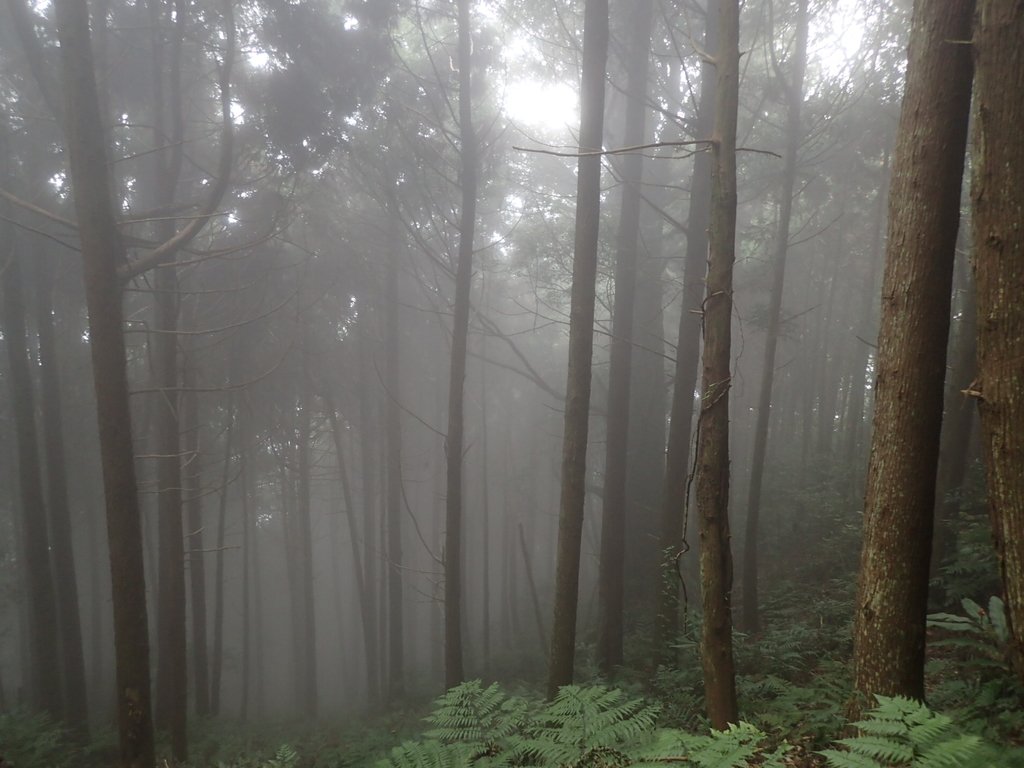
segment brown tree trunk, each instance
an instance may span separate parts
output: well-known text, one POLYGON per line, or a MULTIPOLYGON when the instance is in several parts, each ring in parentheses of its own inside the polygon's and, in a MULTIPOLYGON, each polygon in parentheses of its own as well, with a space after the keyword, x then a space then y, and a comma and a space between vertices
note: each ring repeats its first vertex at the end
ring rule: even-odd
MULTIPOLYGON (((656 647, 661 663, 674 663, 677 655, 674 648, 679 630, 680 559, 688 551, 686 514, 691 474, 691 434, 700 356, 701 330, 700 316, 704 295, 710 214, 712 154, 704 147, 695 156, 690 192, 684 272, 683 303, 680 312, 675 359, 675 372, 665 464, 665 479, 660 521, 660 554, 663 559, 657 593, 656 647)), ((713 61, 705 60, 701 69, 701 90, 696 121, 696 137, 701 140, 710 138, 714 127, 717 82, 713 61)), ((718 50, 718 0, 709 0, 707 5, 704 50, 712 57, 718 50)))
POLYGON ((37 331, 39 339, 39 363, 42 411, 52 555, 61 643, 61 669, 64 681, 64 718, 83 738, 88 736, 88 708, 77 580, 68 496, 62 402, 54 323, 52 294, 55 267, 51 253, 39 253, 34 260, 33 269, 37 331))
POLYGON ((97 413, 110 554, 117 680, 117 700, 121 763, 124 768, 151 768, 155 761, 150 705, 149 650, 141 525, 137 495, 122 320, 122 299, 116 269, 127 257, 115 223, 111 182, 90 41, 88 4, 79 0, 56 0, 55 7, 65 105, 68 152, 82 254, 97 413))
POLYGON ((942 414, 951 289, 972 78, 970 50, 959 41, 970 39, 974 0, 916 0, 911 32, 907 81, 894 153, 886 266, 883 282, 872 440, 864 505, 864 536, 854 627, 854 714, 875 694, 924 698, 925 621, 933 524, 936 473, 942 414))
MULTIPOLYGON (((606 453, 600 550, 599 588, 600 607, 597 649, 598 665, 605 676, 623 664, 623 615, 625 588, 626 518, 630 390, 641 198, 643 179, 643 154, 631 152, 623 160, 621 170, 623 187, 617 241, 607 413, 606 453)), ((628 51, 626 93, 627 101, 623 145, 636 146, 646 141, 647 88, 653 0, 640 0, 633 7, 628 51)))
POLYGON ((989 496, 989 503, 1012 640, 1011 655, 1018 676, 1024 681, 1024 429, 1024 302, 1020 299, 1024 280, 1024 242, 1021 230, 1021 212, 1024 208, 1024 144, 1019 127, 1024 123, 1024 54, 1024 2, 1020 0, 979 0, 978 21, 973 40, 977 80, 977 89, 972 190, 975 261, 979 321, 978 352, 979 375, 977 386, 989 496))
POLYGON ((27 342, 26 317, 20 259, 15 247, 10 247, 13 235, 8 226, 0 234, 7 246, 7 258, 1 263, 3 290, 3 330, 10 374, 10 400, 14 417, 20 499, 20 525, 26 602, 29 700, 32 706, 57 718, 63 717, 60 658, 58 643, 58 606, 50 559, 50 548, 35 420, 35 410, 31 368, 27 342))
POLYGON ((463 682, 462 615, 463 600, 462 579, 463 557, 462 553, 464 432, 464 383, 466 368, 469 311, 476 209, 477 181, 477 141, 472 122, 472 52, 470 0, 458 0, 458 47, 459 115, 461 203, 449 387, 448 426, 446 441, 447 472, 445 550, 445 686, 450 688, 463 682))
POLYGON ((772 262, 772 279, 764 354, 757 409, 746 521, 742 593, 743 601, 741 624, 747 633, 757 633, 760 629, 758 597, 758 539, 762 486, 767 452, 769 425, 775 369, 775 358, 780 329, 781 313, 796 177, 797 156, 803 136, 801 121, 804 75, 806 67, 809 17, 807 0, 799 0, 797 13, 795 46, 788 78, 779 70, 777 74, 787 95, 786 145, 778 224, 772 262))
MULTIPOLYGON (((581 541, 584 512, 586 463, 592 371, 595 295, 600 208, 601 158, 596 155, 584 155, 579 158, 569 337, 569 354, 561 474, 561 490, 551 651, 549 658, 547 693, 553 699, 560 687, 573 681, 581 541)), ((608 0, 585 0, 581 90, 580 150, 584 153, 602 149, 606 65, 608 44, 608 0)))
POLYGON ((729 395, 731 387, 731 322, 737 197, 736 184, 736 134, 739 82, 739 0, 720 0, 719 11, 720 46, 716 55, 717 99, 712 147, 711 209, 707 282, 703 319, 704 345, 700 413, 698 418, 696 500, 700 524, 700 560, 703 613, 701 652, 708 717, 713 728, 721 730, 738 720, 732 640, 731 598, 732 568, 728 514, 729 498, 729 395))

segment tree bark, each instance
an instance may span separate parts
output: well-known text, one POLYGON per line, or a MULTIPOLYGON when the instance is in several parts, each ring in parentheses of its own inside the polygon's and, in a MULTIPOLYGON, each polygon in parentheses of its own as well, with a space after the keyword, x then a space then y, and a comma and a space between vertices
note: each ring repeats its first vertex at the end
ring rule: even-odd
MULTIPOLYGON (((569 354, 561 472, 561 489, 553 622, 546 694, 553 699, 560 687, 571 683, 573 678, 581 544, 584 512, 586 463, 592 371, 595 294, 600 208, 601 161, 598 155, 584 155, 578 161, 577 198, 569 337, 569 354)), ((602 149, 606 65, 608 44, 608 0, 585 0, 581 98, 580 147, 583 152, 602 149)))
MULTIPOLYGON (((688 551, 686 514, 691 473, 691 434, 700 356, 702 307, 707 267, 708 229, 710 218, 712 154, 705 146, 695 156, 690 193, 684 271, 684 282, 675 354, 674 381, 665 463, 666 467, 660 523, 660 554, 663 559, 657 593, 656 646, 660 662, 674 664, 677 656, 674 646, 679 630, 679 560, 688 551)), ((705 59, 701 69, 701 89, 696 121, 696 137, 701 140, 711 137, 714 127, 717 81, 713 62, 705 59)), ((704 51, 713 57, 718 49, 717 0, 707 0, 704 51)))
MULTIPOLYGON (((224 589, 224 555, 226 518, 231 480, 230 476, 236 416, 235 398, 230 396, 227 407, 228 426, 225 433, 222 463, 221 485, 218 502, 218 509, 214 585, 213 641, 212 646, 210 684, 210 713, 216 717, 220 711, 223 659, 224 589)), ((244 496, 247 490, 243 480, 241 484, 243 499, 243 512, 241 521, 243 536, 242 574, 244 643, 243 656, 243 711, 247 703, 248 669, 248 626, 249 598, 247 541, 249 524, 246 505, 248 500, 244 496)))
POLYGON ((1020 48, 1024 33, 1024 2, 1020 0, 980 0, 973 48, 977 73, 976 126, 973 142, 974 172, 972 183, 973 225, 979 326, 977 386, 989 498, 989 504, 1011 635, 1011 657, 1018 676, 1024 681, 1024 431, 1020 428, 1024 421, 1024 306, 1021 300, 1021 288, 1024 284, 1024 242, 1021 230, 1021 212, 1024 208, 1024 145, 1019 128, 1024 118, 1024 51, 1020 48))
POLYGON ((720 0, 719 11, 720 46, 716 55, 717 99, 712 145, 711 212, 709 227, 709 251, 706 295, 703 306, 704 344, 700 413, 698 418, 696 500, 700 524, 700 559, 703 612, 701 652, 708 717, 713 728, 721 730, 738 720, 732 640, 731 598, 732 568, 728 514, 729 500, 729 397, 731 386, 731 322, 737 197, 736 182, 736 134, 739 82, 739 0, 720 0))
POLYGON ((907 80, 894 153, 885 274, 883 281, 872 440, 864 504, 864 529, 854 631, 854 715, 877 694, 923 698, 925 634, 929 564, 932 541, 936 475, 942 415, 951 288, 972 77, 970 50, 959 41, 970 39, 974 0, 916 0, 911 31, 907 80))
POLYGON ((772 279, 764 355, 758 400, 747 510, 742 593, 743 598, 742 625, 747 633, 757 633, 760 629, 758 598, 758 543, 761 496, 767 449, 777 344, 780 330, 781 312, 796 176, 797 157, 803 135, 801 121, 804 77, 807 55, 809 17, 807 0, 798 0, 795 48, 788 80, 781 71, 776 72, 787 94, 786 142, 778 224, 772 261, 772 279))
MULTIPOLYGON (((623 664, 623 619, 625 584, 627 478, 633 331, 637 276, 637 256, 644 163, 642 153, 630 153, 623 160, 621 170, 623 188, 616 246, 616 259, 608 394, 605 469, 600 549, 599 588, 600 606, 597 649, 598 665, 605 676, 623 664)), ((640 0, 633 8, 628 49, 626 96, 626 118, 623 139, 624 146, 638 146, 646 141, 647 85, 654 0, 640 0)))
POLYGON ((110 555, 117 678, 117 700, 121 766, 125 768, 151 768, 155 761, 150 705, 149 650, 141 528, 135 474, 122 317, 121 293, 116 268, 127 256, 115 223, 111 182, 90 41, 88 5, 80 0, 56 0, 55 7, 65 105, 67 144, 83 262, 100 445, 110 555))

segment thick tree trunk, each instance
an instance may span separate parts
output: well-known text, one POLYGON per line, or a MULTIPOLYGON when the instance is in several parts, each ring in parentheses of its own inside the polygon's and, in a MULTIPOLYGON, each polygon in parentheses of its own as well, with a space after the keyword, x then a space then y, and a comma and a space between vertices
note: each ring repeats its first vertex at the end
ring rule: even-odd
MULTIPOLYGON (((600 605, 597 652, 599 667, 606 676, 623 663, 623 618, 625 587, 626 520, 630 391, 641 198, 643 179, 643 154, 631 153, 624 158, 621 169, 623 188, 616 247, 615 287, 607 405, 605 473, 600 551, 599 590, 600 605)), ((631 10, 632 14, 628 51, 626 93, 627 99, 623 146, 638 146, 646 141, 647 88, 653 9, 653 0, 639 0, 631 10)))
POLYGON ((708 716, 712 727, 720 730, 738 721, 733 653, 731 608, 732 564, 729 525, 729 397, 731 386, 731 326, 737 195, 736 186, 736 134, 739 82, 739 0, 720 0, 719 11, 720 47, 716 55, 717 99, 712 147, 712 178, 708 270, 703 319, 704 346, 700 409, 696 447, 697 453, 696 500, 700 524, 700 559, 703 612, 701 651, 708 716))
POLYGON ((61 682, 60 654, 58 643, 58 606, 50 559, 50 547, 35 419, 35 410, 30 357, 28 352, 23 280, 21 276, 21 260, 15 247, 10 247, 13 234, 6 226, 1 234, 9 252, 2 263, 3 303, 3 331, 10 375, 10 400, 14 417, 20 499, 20 527, 26 600, 29 701, 33 707, 59 718, 64 715, 61 682))
MULTIPOLYGON (((581 541, 584 513, 586 464, 592 371, 595 294, 600 208, 601 158, 596 155, 582 155, 578 162, 577 200, 569 336, 569 354, 561 474, 561 490, 552 640, 548 671, 547 694, 552 699, 560 687, 573 681, 581 541)), ((585 0, 582 78, 580 96, 581 107, 580 152, 593 152, 602 148, 606 64, 608 44, 608 0, 585 0)))
MULTIPOLYGON (((700 356, 702 308, 707 267, 708 231, 710 214, 712 153, 705 146, 695 156, 690 191, 686 249, 684 261, 684 282, 675 355, 675 372, 665 464, 664 488, 660 520, 660 554, 663 559, 657 590, 656 646, 660 662, 674 664, 677 655, 675 649, 679 627, 680 559, 688 550, 686 513, 691 474, 691 434, 700 356)), ((696 137, 701 140, 711 137, 714 126, 717 83, 713 61, 705 60, 701 70, 701 90, 696 122, 696 137)), ((712 57, 718 50, 718 0, 709 0, 707 5, 704 50, 712 57)))
POLYGON ((472 121, 472 52, 470 0, 458 0, 458 49, 459 115, 461 203, 450 372, 446 447, 447 467, 445 552, 445 686, 450 688, 463 682, 462 615, 463 600, 462 579, 463 557, 462 553, 464 432, 464 383, 466 368, 469 311, 476 210, 477 180, 477 142, 472 121))
POLYGON ((979 0, 979 12, 973 47, 977 71, 976 128, 973 145, 974 175, 972 182, 974 242, 979 325, 978 348, 979 377, 977 386, 992 522, 1012 638, 1011 655, 1018 676, 1024 681, 1024 429, 1024 303, 1021 299, 1021 288, 1024 284, 1024 241, 1021 229, 1021 212, 1024 208, 1024 144, 1019 127, 1024 123, 1024 54, 1024 2, 1020 0, 979 0))
POLYGON ((854 713, 876 693, 922 698, 929 563, 932 543, 936 472, 941 427, 951 289, 972 78, 970 51, 961 41, 970 39, 974 0, 916 0, 911 31, 907 80, 894 154, 886 267, 883 282, 873 431, 864 507, 864 536, 854 627, 854 713))
POLYGON ((747 510, 742 593, 743 599, 742 626, 749 633, 757 633, 760 628, 758 597, 758 539, 762 486, 767 452, 769 424, 775 368, 775 358, 780 329, 781 313, 796 177, 797 156, 803 136, 801 121, 804 73, 806 67, 809 17, 807 0, 799 0, 797 15, 795 48, 788 79, 781 71, 777 73, 787 94, 786 142, 778 224, 772 262, 772 279, 764 355, 758 400, 747 510))
POLYGON ((378 514, 378 466, 376 434, 377 430, 374 420, 376 397, 372 401, 368 379, 373 369, 372 355, 369 350, 368 323, 361 327, 358 339, 361 365, 358 382, 360 463, 363 528, 362 545, 363 579, 367 608, 365 633, 368 692, 369 705, 371 709, 376 707, 380 700, 380 682, 381 678, 378 621, 379 612, 377 581, 375 567, 380 552, 375 545, 378 514))
POLYGON ((117 702, 122 768, 151 768, 155 761, 150 705, 149 650, 141 525, 137 495, 122 320, 122 299, 116 269, 127 258, 114 218, 111 182, 90 42, 88 4, 80 0, 56 0, 55 5, 62 74, 71 177, 82 252, 101 455, 110 554, 117 678, 117 702))

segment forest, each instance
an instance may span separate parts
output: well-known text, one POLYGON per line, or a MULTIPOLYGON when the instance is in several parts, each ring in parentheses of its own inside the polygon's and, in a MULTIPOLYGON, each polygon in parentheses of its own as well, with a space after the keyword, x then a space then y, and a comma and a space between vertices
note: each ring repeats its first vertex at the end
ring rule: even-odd
POLYGON ((1024 765, 1024 0, 2 0, 0 29, 0 768, 624 768, 628 766, 938 768, 1024 765))

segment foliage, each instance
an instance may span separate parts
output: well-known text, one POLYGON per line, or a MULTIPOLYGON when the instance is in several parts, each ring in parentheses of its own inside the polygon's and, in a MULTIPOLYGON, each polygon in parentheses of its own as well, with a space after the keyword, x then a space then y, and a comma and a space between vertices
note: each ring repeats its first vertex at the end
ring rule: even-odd
POLYGON ((48 715, 20 709, 0 715, 0 757, 18 768, 61 768, 81 765, 81 751, 73 745, 70 733, 48 715))
POLYGON ((929 664, 930 676, 937 681, 930 700, 945 710, 955 712, 959 721, 995 739, 1019 739, 1024 732, 1024 694, 1010 668, 1007 645, 1009 637, 1004 605, 1000 598, 992 596, 986 609, 967 597, 962 602, 964 615, 941 613, 929 615, 928 624, 934 636, 931 646, 936 655, 929 664))
POLYGON ((407 741, 378 763, 378 768, 459 768, 466 766, 601 766, 656 765, 670 758, 702 766, 724 768, 752 765, 780 766, 788 747, 784 744, 771 752, 765 751, 766 734, 750 724, 741 724, 723 732, 695 736, 680 730, 657 728, 658 708, 621 690, 598 686, 564 686, 554 700, 548 703, 507 696, 496 684, 486 688, 475 680, 452 689, 439 699, 435 710, 427 719, 434 727, 419 741, 407 741))
POLYGON ((821 752, 833 768, 886 768, 909 765, 915 768, 981 768, 996 765, 1020 764, 1021 755, 1017 753, 1017 763, 1009 752, 999 753, 977 735, 963 733, 953 726, 952 717, 935 713, 923 704, 906 698, 877 696, 878 705, 865 719, 852 724, 860 731, 859 735, 838 740, 847 750, 828 749, 821 752))

